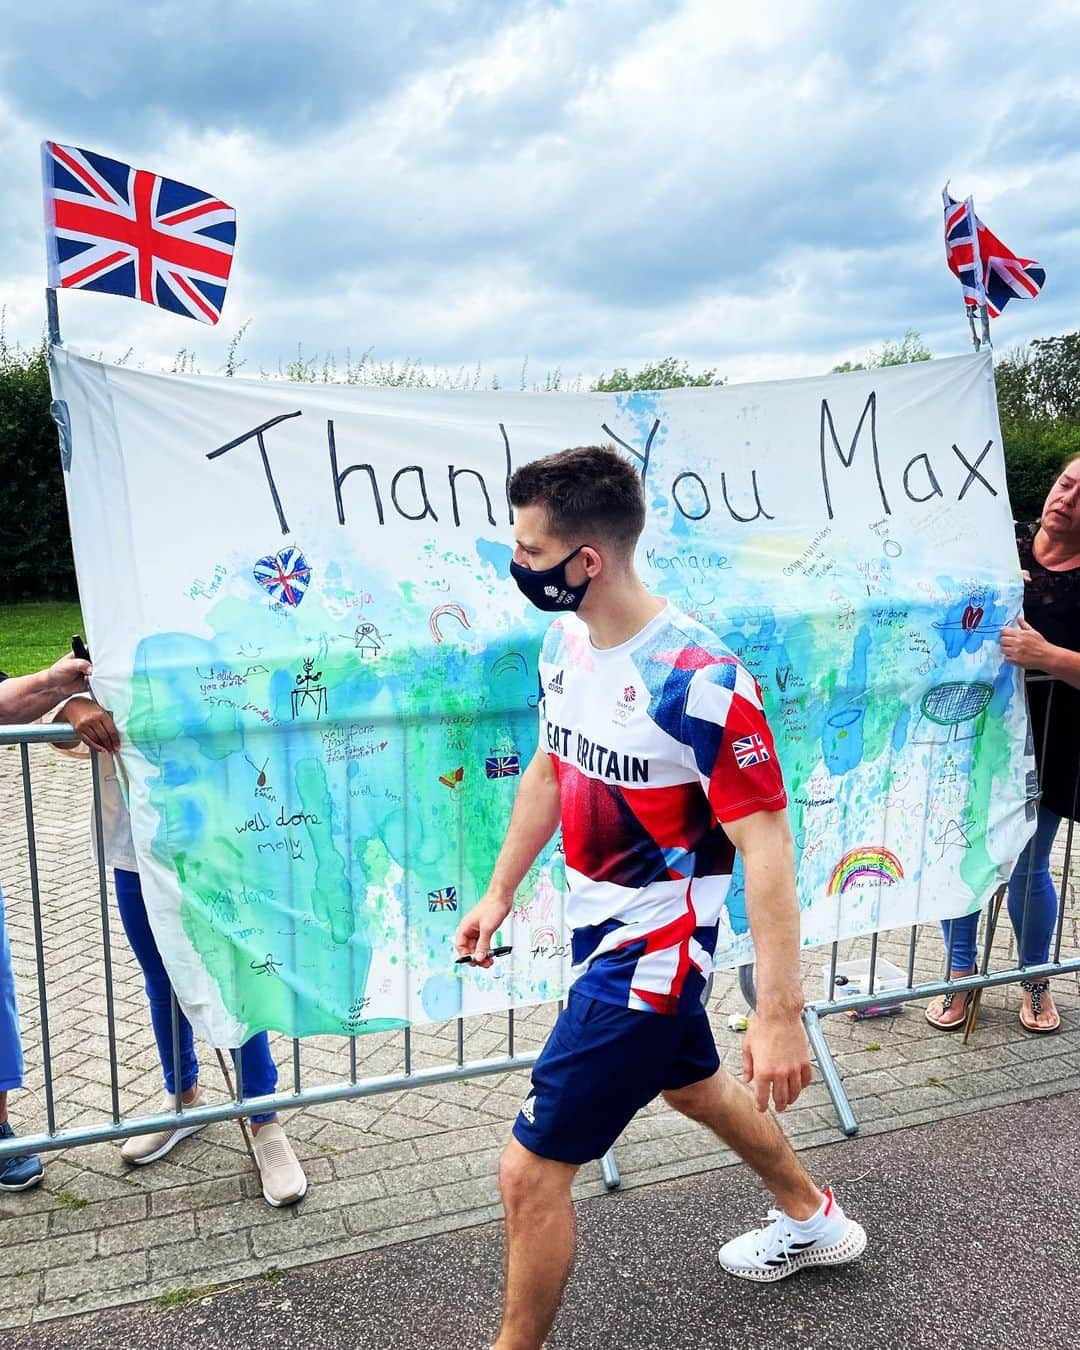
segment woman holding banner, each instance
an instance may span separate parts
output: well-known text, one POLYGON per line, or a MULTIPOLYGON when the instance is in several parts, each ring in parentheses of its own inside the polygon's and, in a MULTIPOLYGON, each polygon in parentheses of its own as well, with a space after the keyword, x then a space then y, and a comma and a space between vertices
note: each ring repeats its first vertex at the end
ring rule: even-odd
MULTIPOLYGON (((131 833, 130 819, 112 763, 121 741, 111 715, 89 696, 71 699, 55 715, 54 720, 68 720, 86 746, 102 754, 107 765, 100 776, 102 827, 106 865, 113 869, 118 908, 124 929, 144 977, 153 1031, 165 1082, 165 1110, 173 1110, 177 1089, 186 1108, 205 1104, 198 1080, 199 1069, 192 1026, 178 1008, 179 1067, 174 1063, 172 987, 147 915, 131 833)), ((275 1208, 293 1203, 305 1196, 308 1181, 275 1112, 251 1115, 254 1157, 260 1174, 264 1199, 275 1208)), ((246 1097, 268 1096, 275 1091, 278 1079, 266 1032, 258 1032, 232 1053, 242 1078, 242 1090, 246 1097)), ((183 1122, 165 1130, 129 1137, 121 1147, 121 1157, 133 1166, 147 1165, 166 1155, 179 1141, 203 1128, 203 1122, 183 1122)))
MULTIPOLYGON (((1028 684, 1028 702, 1041 792, 1035 834, 1018 861, 1008 884, 1008 909, 1016 935, 1020 966, 1037 966, 1048 962, 1060 901, 1050 870, 1050 852, 1062 818, 1078 819, 1080 776, 1080 456, 1072 457, 1051 487, 1039 521, 1017 525, 1017 545, 1024 578, 1024 616, 1001 634, 1001 648, 1006 661, 1053 678, 1028 684)), ((1058 1030, 1061 1021, 1049 992, 1048 978, 1021 981, 1022 1001, 1018 1020, 1027 1032, 1045 1034, 1058 1030)), ((951 942, 953 978, 975 973, 977 913, 943 923, 946 943, 951 942)), ((965 1024, 970 991, 947 993, 930 1003, 926 1019, 942 1030, 954 1030, 965 1024)))

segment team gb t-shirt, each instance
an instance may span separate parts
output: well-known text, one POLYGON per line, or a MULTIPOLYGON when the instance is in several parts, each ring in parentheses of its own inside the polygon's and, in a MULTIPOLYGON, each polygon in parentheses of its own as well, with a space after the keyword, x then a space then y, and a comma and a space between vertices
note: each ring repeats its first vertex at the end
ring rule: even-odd
POLYGON ((736 852, 721 824, 761 810, 778 811, 787 807, 785 788, 757 685, 750 673, 711 632, 669 605, 630 640, 610 650, 593 647, 586 625, 573 614, 561 616, 548 628, 540 659, 540 749, 551 756, 559 782, 575 989, 596 1000, 669 1015, 697 1009, 710 970, 736 852))

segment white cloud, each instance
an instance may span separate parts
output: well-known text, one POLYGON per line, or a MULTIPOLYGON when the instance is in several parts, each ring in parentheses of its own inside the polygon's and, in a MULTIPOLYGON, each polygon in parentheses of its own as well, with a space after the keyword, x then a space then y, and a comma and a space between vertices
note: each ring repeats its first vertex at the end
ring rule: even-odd
MULTIPOLYGON (((79 344, 115 353, 131 346, 147 365, 168 361, 179 346, 194 348, 204 369, 220 366, 229 334, 249 316, 248 369, 290 359, 299 341, 308 350, 474 363, 512 382, 526 354, 536 375, 553 366, 588 374, 673 353, 743 378, 814 372, 914 326, 937 352, 962 350, 966 339, 958 288, 944 268, 938 192, 948 176, 1006 242, 1048 267, 1047 294, 1035 303, 1016 302, 994 328, 998 345, 1075 327, 1080 234, 1072 225, 1080 182, 1077 20, 1068 6, 1045 6, 1000 41, 1013 10, 993 0, 976 26, 947 27, 931 3, 895 4, 886 12, 844 1, 730 3, 593 0, 569 6, 458 7, 464 42, 441 7, 428 49, 414 24, 408 60, 368 101, 341 83, 343 62, 325 41, 310 44, 331 87, 306 90, 315 109, 279 130, 281 97, 245 75, 242 91, 223 96, 221 120, 157 93, 151 135, 134 116, 131 146, 113 120, 63 131, 66 137, 219 192, 239 209, 237 261, 221 332, 137 305, 90 296, 63 296, 64 329, 79 344)), ((0 262, 0 291, 10 334, 32 341, 40 330, 43 276, 36 143, 63 122, 72 105, 27 99, 21 85, 0 104, 9 246, 0 262)), ((274 69, 288 67, 271 22, 258 50, 274 69)), ((122 80, 125 42, 113 43, 122 80)), ((340 44, 359 40, 346 22, 340 44)), ((385 50, 402 50, 392 31, 385 50)))

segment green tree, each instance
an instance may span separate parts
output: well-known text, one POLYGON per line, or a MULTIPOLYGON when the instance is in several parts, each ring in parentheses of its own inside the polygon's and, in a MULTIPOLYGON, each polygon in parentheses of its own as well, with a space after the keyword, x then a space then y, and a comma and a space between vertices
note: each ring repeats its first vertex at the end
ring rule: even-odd
POLYGON ((1038 518, 1050 487, 1067 460, 1080 453, 1080 422, 1066 420, 1030 419, 1025 421, 1002 422, 1002 434, 1008 490, 1014 517, 1019 520, 1032 520, 1038 518))
POLYGON ((1029 346, 1015 347, 996 363, 995 372, 1001 417, 1011 421, 1026 418, 1080 421, 1080 332, 1032 341, 1029 346))
POLYGON ((1032 341, 1031 345, 1014 348, 996 361, 995 378, 1010 497, 1017 519, 1037 519, 1051 483, 1067 459, 1080 453, 1080 332, 1032 341))
POLYGON ((5 560, 4 601, 44 598, 71 599, 77 596, 57 433, 49 412, 51 400, 45 342, 30 351, 8 346, 0 313, 0 444, 3 448, 3 471, 0 475, 0 544, 5 560))
POLYGON ((893 341, 886 341, 878 348, 869 350, 864 362, 854 362, 846 361, 831 368, 831 373, 845 373, 857 370, 894 366, 929 360, 932 354, 917 331, 909 328, 900 339, 893 341))
POLYGON ((698 387, 719 386, 726 383, 726 377, 718 377, 714 368, 695 373, 690 370, 688 363, 669 356, 655 362, 649 363, 631 375, 626 368, 614 368, 610 375, 604 374, 590 387, 592 392, 612 392, 656 390, 681 387, 698 387))
POLYGON ((868 358, 868 363, 874 367, 888 367, 930 360, 932 355, 917 331, 909 329, 899 340, 892 342, 886 341, 876 352, 872 352, 868 358))

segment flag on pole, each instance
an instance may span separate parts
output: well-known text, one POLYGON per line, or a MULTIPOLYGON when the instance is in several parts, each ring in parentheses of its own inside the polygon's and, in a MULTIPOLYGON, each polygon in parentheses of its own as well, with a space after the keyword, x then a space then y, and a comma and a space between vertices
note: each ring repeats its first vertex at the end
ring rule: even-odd
POLYGON ((220 318, 234 252, 236 211, 207 192, 83 149, 44 141, 42 151, 49 286, 96 291, 129 297, 214 325, 220 318))
POLYGON ((945 243, 948 266, 961 283, 965 304, 972 309, 985 304, 990 317, 998 317, 1010 299, 1017 297, 1033 298, 1039 294, 1045 281, 1045 270, 1036 261, 1018 257, 991 232, 976 216, 971 196, 961 202, 951 198, 947 183, 943 191, 945 243))

